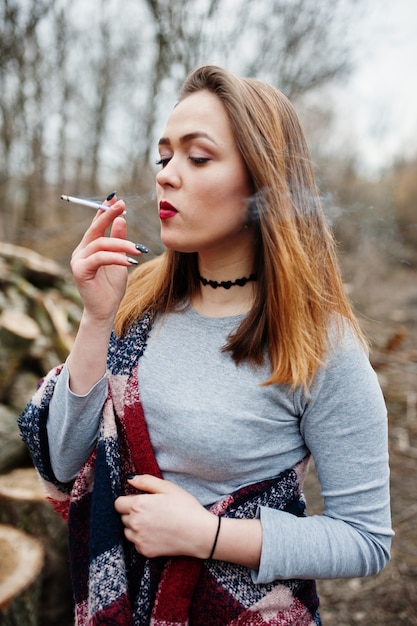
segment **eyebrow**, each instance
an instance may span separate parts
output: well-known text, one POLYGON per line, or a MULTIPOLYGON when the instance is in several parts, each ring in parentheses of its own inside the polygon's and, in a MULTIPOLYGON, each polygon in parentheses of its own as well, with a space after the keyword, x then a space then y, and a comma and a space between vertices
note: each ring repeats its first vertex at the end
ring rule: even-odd
MULTIPOLYGON (((180 144, 185 144, 196 139, 203 138, 207 139, 216 145, 218 143, 207 133, 203 131, 197 131, 195 132, 188 133, 179 138, 180 144)), ((169 145, 172 143, 168 137, 161 137, 157 145, 169 145)))

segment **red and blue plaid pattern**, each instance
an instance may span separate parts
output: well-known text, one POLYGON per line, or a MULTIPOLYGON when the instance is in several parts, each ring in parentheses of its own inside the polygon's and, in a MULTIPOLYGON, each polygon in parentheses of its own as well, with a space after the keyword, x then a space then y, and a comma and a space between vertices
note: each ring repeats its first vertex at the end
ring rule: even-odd
MULTIPOLYGON (((149 315, 132 327, 125 338, 112 337, 108 361, 109 392, 103 410, 99 437, 95 451, 81 470, 73 484, 63 484, 56 480, 50 465, 46 427, 49 402, 62 366, 53 370, 42 380, 36 393, 19 419, 21 432, 44 484, 47 496, 54 508, 68 521, 70 549, 76 620, 78 626, 112 625, 116 626, 250 626, 311 626, 320 624, 315 582, 310 580, 282 580, 267 584, 254 584, 248 568, 220 561, 204 561, 188 557, 145 559, 125 539, 120 518, 113 505, 115 499, 125 492, 124 475, 147 473, 162 477, 151 445, 140 399, 137 371, 137 362, 145 347, 151 319, 149 315)), ((260 506, 283 510, 298 516, 304 515, 305 504, 302 494, 302 486, 308 463, 307 457, 296 466, 282 473, 276 478, 245 487, 221 500, 210 508, 214 514, 236 518, 255 518, 260 506)))

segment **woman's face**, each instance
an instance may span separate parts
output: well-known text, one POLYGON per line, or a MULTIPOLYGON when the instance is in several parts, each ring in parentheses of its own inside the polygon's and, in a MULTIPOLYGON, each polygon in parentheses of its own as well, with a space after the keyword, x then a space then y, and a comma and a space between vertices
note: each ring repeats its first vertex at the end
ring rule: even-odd
POLYGON ((179 251, 224 254, 238 246, 248 246, 249 231, 244 228, 247 215, 247 202, 251 194, 250 182, 245 165, 236 145, 227 113, 221 101, 211 92, 204 90, 189 95, 176 106, 169 118, 159 145, 161 171, 157 174, 156 183, 162 241, 166 247, 179 251))

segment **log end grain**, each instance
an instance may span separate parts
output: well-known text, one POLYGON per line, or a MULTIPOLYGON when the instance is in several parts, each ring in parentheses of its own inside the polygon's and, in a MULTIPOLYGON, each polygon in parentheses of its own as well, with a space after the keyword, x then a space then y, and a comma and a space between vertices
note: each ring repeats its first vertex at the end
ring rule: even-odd
POLYGON ((44 561, 44 551, 40 542, 36 539, 20 530, 8 525, 0 525, 0 552, 2 556, 0 560, 0 610, 5 611, 13 600, 17 598, 29 587, 40 578, 41 573, 44 561))

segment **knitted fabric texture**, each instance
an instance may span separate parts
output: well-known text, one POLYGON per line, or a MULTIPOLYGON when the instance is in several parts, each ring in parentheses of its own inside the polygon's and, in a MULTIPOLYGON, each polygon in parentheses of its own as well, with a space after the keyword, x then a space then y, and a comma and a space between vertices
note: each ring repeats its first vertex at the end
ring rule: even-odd
MULTIPOLYGON (((108 396, 103 409, 98 441, 95 449, 72 484, 62 484, 55 478, 50 464, 46 426, 49 403, 62 366, 54 369, 41 381, 37 391, 19 419, 19 427, 44 485, 47 496, 52 505, 68 522, 71 567, 77 626, 115 625, 120 626, 214 626, 241 625, 308 626, 320 624, 315 582, 310 580, 282 580, 267 584, 253 584, 250 569, 226 562, 183 557, 146 559, 125 539, 119 514, 114 510, 114 500, 120 495, 134 492, 123 479, 126 474, 150 474, 162 478, 151 444, 139 394, 137 364, 144 349, 151 322, 151 316, 146 316, 133 326, 125 338, 112 336, 108 356, 108 396)), ((298 516, 304 515, 305 504, 302 494, 302 486, 308 463, 307 457, 293 468, 281 473, 278 477, 242 488, 214 504, 210 509, 214 514, 234 518, 255 518, 260 506, 283 510, 298 516)))

